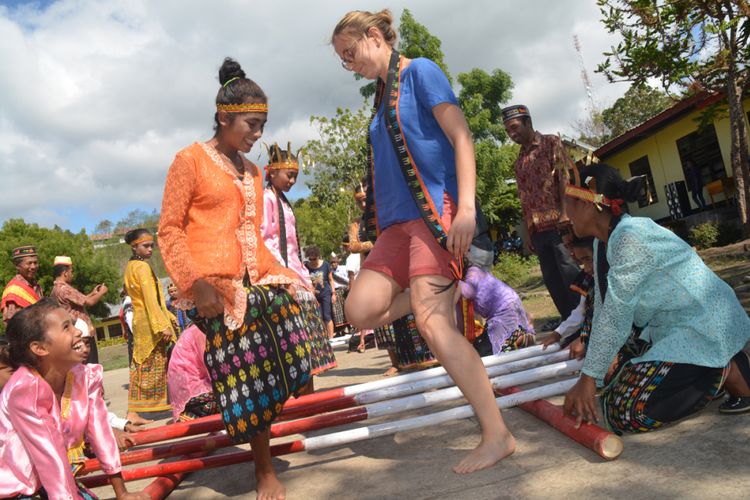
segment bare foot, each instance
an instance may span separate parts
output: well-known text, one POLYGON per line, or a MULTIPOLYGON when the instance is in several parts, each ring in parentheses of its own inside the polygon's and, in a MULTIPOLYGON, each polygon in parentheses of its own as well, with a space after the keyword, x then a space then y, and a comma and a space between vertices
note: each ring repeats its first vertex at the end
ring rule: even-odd
POLYGON ((284 500, 286 497, 286 490, 282 483, 278 479, 274 472, 262 473, 256 471, 257 489, 257 500, 284 500))
POLYGON ((454 472, 460 474, 467 474, 490 467, 499 461, 509 456, 515 451, 516 443, 514 437, 508 433, 507 438, 489 441, 482 440, 478 446, 457 465, 453 469, 454 472))
POLYGON ((384 378, 385 377, 388 377, 396 375, 398 372, 398 368, 391 366, 387 371, 383 373, 384 378))
POLYGON ((127 414, 126 419, 131 423, 135 425, 145 425, 153 422, 153 420, 142 418, 138 413, 132 412, 127 414))

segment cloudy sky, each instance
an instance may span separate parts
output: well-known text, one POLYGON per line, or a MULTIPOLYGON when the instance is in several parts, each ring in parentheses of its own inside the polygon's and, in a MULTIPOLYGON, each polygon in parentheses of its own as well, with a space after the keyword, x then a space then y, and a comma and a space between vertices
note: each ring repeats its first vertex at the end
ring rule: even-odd
MULTIPOLYGON (((499 67, 510 74, 514 82, 513 101, 528 104, 534 116, 536 128, 547 133, 572 134, 572 122, 585 116, 588 102, 572 37, 578 34, 597 103, 608 106, 628 88, 622 84, 613 85, 592 71, 615 39, 603 30, 595 0, 471 0, 460 4, 454 0, 379 1, 199 0, 104 0, 14 1, 0 0, 0 197, 0 222, 12 218, 75 230, 91 229, 102 219, 118 220, 135 207, 149 211, 160 206, 164 179, 175 152, 194 141, 210 139, 218 68, 225 56, 235 57, 268 94, 271 108, 264 141, 290 141, 298 146, 317 135, 308 123, 311 115, 333 115, 337 107, 360 107, 359 85, 341 66, 328 41, 333 26, 350 9, 377 10, 388 6, 397 19, 405 7, 442 42, 446 61, 453 76, 476 67, 489 71, 499 67)), ((248 157, 257 162, 260 149, 257 145, 248 157)))

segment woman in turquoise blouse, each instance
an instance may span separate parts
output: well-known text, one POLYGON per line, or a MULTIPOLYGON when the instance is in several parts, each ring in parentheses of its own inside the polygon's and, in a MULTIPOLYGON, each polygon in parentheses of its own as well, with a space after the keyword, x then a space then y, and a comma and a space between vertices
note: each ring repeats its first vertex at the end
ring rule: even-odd
POLYGON ((584 168, 575 184, 567 186, 565 202, 576 236, 596 238, 594 251, 596 299, 590 342, 580 379, 566 396, 565 411, 581 420, 596 421, 596 386, 604 386, 599 397, 604 420, 615 431, 645 432, 683 418, 702 409, 725 387, 730 397, 719 410, 733 414, 750 410, 750 354, 743 350, 750 338, 750 320, 730 287, 710 270, 690 246, 673 233, 648 218, 627 216, 627 201, 635 201, 643 189, 644 177, 625 182, 617 170, 605 164, 584 168), (630 334, 634 330, 641 333, 637 338, 630 334))

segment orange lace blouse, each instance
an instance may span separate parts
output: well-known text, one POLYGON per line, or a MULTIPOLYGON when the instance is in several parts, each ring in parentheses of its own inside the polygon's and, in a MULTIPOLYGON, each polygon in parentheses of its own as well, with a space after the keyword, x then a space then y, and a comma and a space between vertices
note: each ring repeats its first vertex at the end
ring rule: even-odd
POLYGON ((243 278, 247 272, 251 283, 257 285, 267 284, 284 285, 301 283, 294 272, 280 265, 267 248, 260 233, 260 227, 263 220, 263 187, 261 174, 256 166, 244 158, 245 174, 242 180, 238 179, 218 152, 207 143, 195 143, 177 153, 168 173, 165 186, 158 234, 160 247, 167 270, 180 292, 182 307, 192 307, 191 287, 197 279, 203 278, 223 296, 225 305, 224 323, 231 329, 239 328, 243 324, 247 301, 247 295, 243 286, 243 278))

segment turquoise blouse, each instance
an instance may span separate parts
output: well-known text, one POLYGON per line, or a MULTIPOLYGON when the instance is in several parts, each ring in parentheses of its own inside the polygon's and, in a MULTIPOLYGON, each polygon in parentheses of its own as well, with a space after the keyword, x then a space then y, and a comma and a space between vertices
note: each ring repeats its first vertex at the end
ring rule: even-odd
MULTIPOLYGON (((723 367, 750 340, 750 319, 736 297, 732 288, 711 271, 691 247, 676 235, 648 218, 624 216, 610 236, 607 247, 607 259, 610 265, 606 296, 602 302, 601 293, 596 294, 595 305, 590 342, 582 371, 601 383, 612 361, 631 333, 631 324, 642 328, 641 338, 651 342, 652 346, 642 357, 632 359, 633 363, 644 361, 665 361, 711 367, 723 367)), ((594 263, 597 258, 598 240, 595 244, 594 263)), ((596 289, 599 290, 599 276, 595 274, 596 289)))

